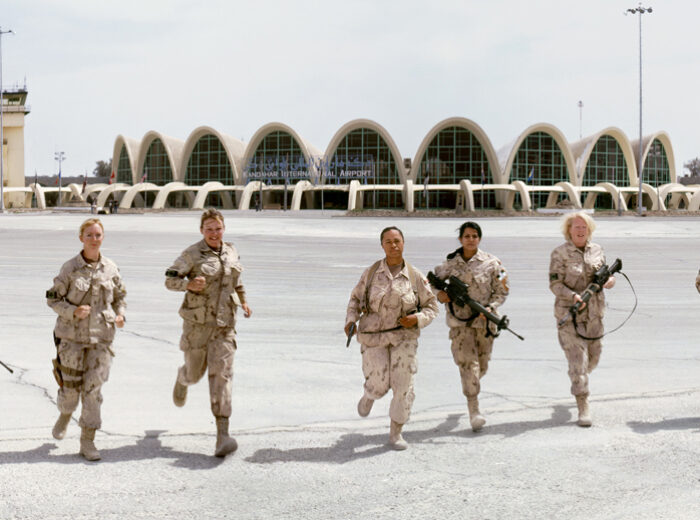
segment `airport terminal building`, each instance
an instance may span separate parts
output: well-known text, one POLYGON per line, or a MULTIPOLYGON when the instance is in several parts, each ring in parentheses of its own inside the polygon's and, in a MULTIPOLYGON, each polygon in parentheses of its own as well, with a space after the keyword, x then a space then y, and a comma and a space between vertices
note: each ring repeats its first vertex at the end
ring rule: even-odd
MULTIPOLYGON (((603 209, 637 207, 639 169, 638 141, 630 141, 623 131, 613 126, 570 144, 559 129, 548 123, 535 124, 522 131, 512 142, 496 150, 478 123, 460 116, 443 120, 430 129, 412 157, 405 157, 389 133, 377 122, 358 118, 340 127, 323 152, 284 123, 270 123, 261 127, 246 144, 208 125, 195 128, 185 140, 149 131, 140 140, 118 135, 113 146, 113 182, 108 185, 92 185, 81 195, 73 187, 71 195, 95 199, 98 206, 106 206, 110 200, 117 200, 120 207, 175 208, 198 208, 214 206, 230 209, 281 208, 294 210, 315 209, 462 209, 468 211, 484 209, 531 210, 556 207, 564 199, 575 207, 603 209)), ((700 186, 684 186, 678 183, 672 144, 666 132, 660 131, 642 138, 642 204, 649 209, 697 209, 700 204, 700 186)), ((37 193, 38 202, 45 195, 37 193)))

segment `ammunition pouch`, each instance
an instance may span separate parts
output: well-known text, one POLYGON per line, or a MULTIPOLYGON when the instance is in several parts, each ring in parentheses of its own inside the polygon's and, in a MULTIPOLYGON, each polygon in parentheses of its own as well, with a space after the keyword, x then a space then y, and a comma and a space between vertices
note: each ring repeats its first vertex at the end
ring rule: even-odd
POLYGON ((58 350, 61 340, 54 334, 53 336, 55 345, 57 349, 57 354, 56 358, 52 360, 52 372, 57 383, 60 388, 80 388, 82 385, 82 379, 83 371, 67 367, 61 364, 60 357, 58 354, 58 350), (75 379, 65 380, 64 375, 75 378, 80 377, 80 379, 75 379))

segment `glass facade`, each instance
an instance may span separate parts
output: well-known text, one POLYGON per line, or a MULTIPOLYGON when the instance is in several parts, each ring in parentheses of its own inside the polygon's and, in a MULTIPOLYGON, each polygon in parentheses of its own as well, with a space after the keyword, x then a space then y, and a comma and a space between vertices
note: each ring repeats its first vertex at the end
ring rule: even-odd
POLYGON ((120 153, 119 158, 116 175, 116 183, 123 183, 131 185, 133 181, 133 177, 128 155, 127 151, 125 146, 122 146, 120 153))
POLYGON ((299 180, 308 179, 308 165, 301 148, 292 135, 283 131, 275 131, 268 134, 260 143, 245 170, 247 180, 263 180, 269 184, 284 184, 286 179, 291 183, 295 183, 299 180))
MULTIPOLYGON (((229 187, 234 184, 233 170, 223 145, 216 135, 206 134, 199 139, 192 150, 186 169, 184 182, 188 185, 195 185, 200 186, 210 181, 217 181, 229 187)), ((219 193, 212 193, 207 196, 204 206, 222 207, 223 203, 219 193)))
MULTIPOLYGON (((416 178, 416 184, 424 184, 426 177, 429 184, 458 184, 463 179, 467 179, 476 185, 493 183, 493 177, 486 154, 483 147, 474 134, 466 128, 456 126, 443 129, 435 136, 426 149, 421 161, 416 178)), ((443 208, 455 208, 457 192, 451 191, 429 191, 427 200, 423 192, 416 201, 416 207, 443 208)), ((475 192, 474 197, 475 208, 494 208, 496 204, 494 192, 475 192)))
MULTIPOLYGON (((592 151, 585 169, 582 181, 582 186, 593 186, 602 182, 608 182, 620 187, 629 186, 629 179, 627 163, 619 143, 613 136, 603 135, 597 141, 592 151)), ((611 197, 606 194, 599 194, 596 198, 595 209, 610 209, 614 207, 611 197)))
POLYGON ((645 159, 642 178, 642 182, 655 187, 663 185, 671 182, 670 173, 670 169, 664 146, 658 139, 654 139, 645 159))
POLYGON ((144 164, 144 170, 140 175, 146 174, 146 182, 148 182, 161 186, 173 181, 172 169, 163 143, 159 138, 155 138, 151 143, 146 154, 144 164))
POLYGON ((185 183, 189 185, 202 185, 207 182, 212 181, 218 181, 227 186, 234 184, 233 170, 223 145, 217 137, 208 133, 199 139, 193 149, 188 162, 185 174, 185 183))
MULTIPOLYGON (((558 182, 570 180, 569 174, 563 153, 552 136, 543 132, 536 132, 527 136, 517 151, 508 182, 520 180, 531 186, 552 186, 558 182)), ((545 207, 548 196, 547 192, 536 192, 530 194, 533 208, 545 207)))
MULTIPOLYGON (((324 172, 324 184, 346 184, 355 178, 362 184, 402 184, 396 163, 389 147, 381 135, 374 130, 366 128, 358 128, 345 135, 335 150, 324 172)), ((379 190, 363 193, 363 200, 364 208, 399 208, 403 207, 402 193, 398 191, 379 190)))

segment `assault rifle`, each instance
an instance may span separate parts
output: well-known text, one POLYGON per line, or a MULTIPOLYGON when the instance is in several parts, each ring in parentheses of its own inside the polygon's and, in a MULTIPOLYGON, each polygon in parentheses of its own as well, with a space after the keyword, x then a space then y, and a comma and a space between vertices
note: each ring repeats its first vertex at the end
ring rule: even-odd
POLYGON ((350 328, 349 332, 347 335, 346 349, 347 348, 348 348, 350 344, 353 335, 354 335, 356 327, 355 323, 353 323, 350 328))
POLYGON ((439 290, 445 291, 449 297, 452 303, 461 307, 469 307, 476 315, 481 314, 489 321, 495 324, 499 332, 504 329, 509 331, 521 340, 525 339, 509 328, 509 321, 506 315, 500 316, 490 311, 469 296, 468 291, 469 286, 457 277, 453 275, 446 281, 439 279, 433 272, 429 272, 427 277, 431 285, 439 290))
POLYGON ((560 327, 566 323, 569 319, 581 311, 583 306, 587 303, 594 294, 600 292, 607 280, 622 269, 622 261, 618 258, 611 266, 603 265, 598 269, 594 275, 594 280, 588 286, 581 295, 581 301, 577 301, 574 305, 569 308, 569 313, 559 320, 558 325, 560 327))
POLYGON ((4 362, 0 361, 0 365, 1 365, 5 368, 11 373, 14 373, 12 369, 7 365, 4 362))

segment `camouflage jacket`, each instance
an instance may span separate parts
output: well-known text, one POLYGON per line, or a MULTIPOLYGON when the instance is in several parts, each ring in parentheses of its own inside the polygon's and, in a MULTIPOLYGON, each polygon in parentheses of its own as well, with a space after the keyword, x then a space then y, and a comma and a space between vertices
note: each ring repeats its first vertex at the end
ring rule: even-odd
MULTIPOLYGON (((480 249, 466 262, 462 256, 461 249, 449 254, 444 262, 435 268, 434 272, 438 278, 445 280, 454 275, 469 286, 468 294, 472 299, 485 306, 489 306, 495 311, 504 303, 509 293, 509 286, 507 272, 497 257, 480 249)), ((487 323, 486 319, 475 319, 468 323, 458 319, 469 319, 473 314, 470 308, 463 308, 452 304, 456 317, 448 310, 446 314, 446 322, 449 327, 461 327, 470 326, 476 328, 485 328, 487 323)))
POLYGON ((425 327, 434 319, 438 312, 437 300, 432 292, 424 275, 414 268, 416 286, 414 290, 406 263, 394 278, 383 258, 373 276, 367 292, 368 279, 371 268, 366 269, 351 294, 346 313, 346 323, 355 322, 359 319, 358 341, 364 345, 373 347, 399 343, 408 339, 419 337, 421 328, 425 327), (410 314, 415 314, 418 320, 417 327, 404 328, 399 326, 399 319, 410 314), (396 331, 377 333, 367 333, 391 329, 399 327, 396 331), (420 302, 420 312, 416 311, 420 302), (366 293, 368 297, 364 302, 366 293))
MULTIPOLYGON (((567 242, 554 249, 551 254, 549 273, 549 286, 555 297, 554 315, 558 320, 568 313, 569 308, 574 304, 573 298, 575 294, 581 294, 593 280, 596 271, 606 263, 604 252, 601 246, 589 241, 581 252, 571 241, 567 239, 567 242)), ((593 295, 582 312, 577 316, 577 320, 582 322, 590 318, 602 319, 604 312, 604 290, 593 295)))
POLYGON ((63 265, 58 276, 54 278, 53 286, 46 293, 47 303, 58 315, 54 331, 55 335, 59 338, 80 343, 111 343, 115 333, 115 319, 117 315, 125 316, 126 304, 126 290, 117 267, 115 263, 102 255, 97 262, 89 263, 83 259, 82 254, 79 254, 63 265), (89 305, 91 309, 88 317, 81 319, 74 317, 74 311, 81 305, 89 305))
POLYGON ((699 293, 700 291, 700 272, 699 272, 696 278, 696 287, 699 293))
POLYGON ((202 240, 185 249, 166 272, 165 286, 171 291, 186 291, 185 297, 179 311, 180 316, 186 320, 200 324, 209 324, 221 327, 235 327, 235 314, 238 306, 246 302, 244 287, 241 282, 240 276, 243 270, 237 251, 232 243, 223 243, 220 252, 213 250, 202 240), (186 290, 189 280, 201 275, 206 281, 205 289, 198 293, 186 290))

